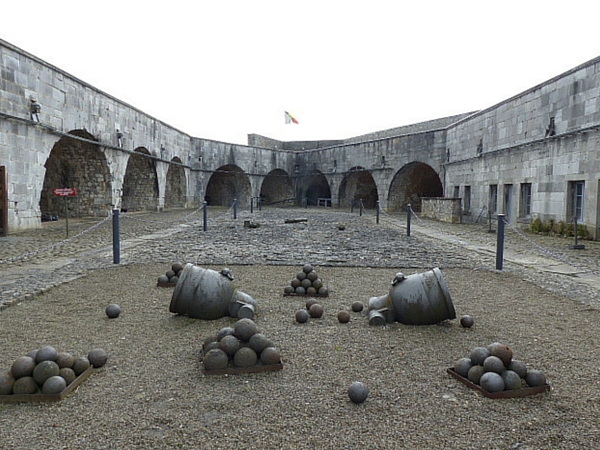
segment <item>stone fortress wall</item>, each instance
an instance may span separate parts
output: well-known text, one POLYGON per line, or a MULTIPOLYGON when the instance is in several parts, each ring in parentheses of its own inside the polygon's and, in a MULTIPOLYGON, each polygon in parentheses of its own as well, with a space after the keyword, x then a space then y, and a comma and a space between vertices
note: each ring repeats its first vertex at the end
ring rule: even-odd
MULTIPOLYGON (((83 167, 70 167, 73 176, 61 178, 80 184, 80 189, 93 199, 86 207, 89 213, 102 215, 127 202, 134 209, 159 209, 175 206, 197 207, 204 201, 227 205, 234 199, 247 206, 254 197, 263 197, 275 204, 293 199, 299 205, 303 200, 316 205, 318 200, 327 197, 333 206, 346 207, 361 199, 371 208, 377 202, 389 211, 401 210, 409 203, 419 206, 422 198, 439 197, 461 198, 463 220, 474 220, 483 211, 505 214, 510 223, 527 222, 535 218, 569 221, 577 214, 593 236, 598 237, 599 212, 600 146, 600 57, 588 62, 487 109, 366 134, 342 140, 285 142, 254 134, 248 135, 248 146, 193 137, 133 107, 6 42, 0 40, 0 166, 6 166, 7 178, 9 231, 39 226, 49 188, 60 181, 46 168, 66 165, 65 156, 77 151, 96 156, 99 169, 95 171, 94 189, 82 175, 83 167), (42 106, 39 122, 30 114, 32 97, 42 106), (121 143, 118 139, 117 129, 123 134, 121 143)), ((87 158, 70 158, 84 164, 87 158)))

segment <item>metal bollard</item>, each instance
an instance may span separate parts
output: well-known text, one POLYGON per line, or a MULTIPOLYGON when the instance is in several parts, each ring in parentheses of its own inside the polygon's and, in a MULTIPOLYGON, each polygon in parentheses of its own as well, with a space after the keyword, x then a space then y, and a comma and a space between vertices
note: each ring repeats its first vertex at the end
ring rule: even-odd
POLYGON ((362 199, 360 199, 359 202, 359 207, 360 207, 359 211, 359 215, 362 217, 364 209, 364 207, 362 199))
POLYGON ((254 197, 251 197, 250 210, 251 213, 253 213, 254 209, 254 197))
POLYGON ((119 209, 113 209, 112 226, 113 224, 113 264, 120 264, 120 230, 119 213, 119 209))
POLYGON ((376 223, 379 224, 380 222, 380 204, 379 199, 376 203, 376 209, 377 207, 376 216, 376 223))
POLYGON ((505 221, 504 223, 505 214, 498 214, 497 217, 498 222, 497 229, 497 242, 496 265, 496 270, 502 270, 503 266, 504 237, 504 229, 505 221))
POLYGON ((208 208, 206 200, 204 203, 203 210, 203 231, 207 231, 208 227, 208 208))
POLYGON ((233 206, 233 219, 236 220, 237 218, 237 199, 234 199, 233 206))
POLYGON ((410 202, 407 206, 407 236, 410 237, 411 235, 411 212, 412 210, 410 202))

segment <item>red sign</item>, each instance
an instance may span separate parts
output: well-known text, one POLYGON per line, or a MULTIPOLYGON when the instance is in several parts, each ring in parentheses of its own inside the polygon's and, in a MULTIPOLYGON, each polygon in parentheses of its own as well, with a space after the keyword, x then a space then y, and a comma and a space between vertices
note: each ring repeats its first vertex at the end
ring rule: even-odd
POLYGON ((76 189, 74 188, 57 188, 53 189, 54 196, 65 197, 73 197, 77 195, 76 189))

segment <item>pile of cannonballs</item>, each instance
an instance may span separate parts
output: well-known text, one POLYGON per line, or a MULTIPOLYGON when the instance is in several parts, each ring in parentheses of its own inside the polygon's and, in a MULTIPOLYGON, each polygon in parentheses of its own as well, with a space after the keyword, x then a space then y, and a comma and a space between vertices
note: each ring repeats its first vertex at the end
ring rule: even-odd
POLYGON ((183 270, 183 264, 179 263, 173 263, 170 269, 166 271, 165 275, 160 275, 158 278, 158 284, 173 284, 173 285, 177 284, 180 275, 183 270))
POLYGON ((328 296, 329 293, 327 287, 325 287, 322 279, 317 274, 312 265, 306 264, 300 272, 298 272, 295 278, 291 280, 289 285, 284 288, 284 294, 291 295, 328 296))
POLYGON ((324 312, 323 307, 316 299, 312 298, 307 301, 305 305, 306 309, 301 309, 295 312, 295 318, 296 322, 301 323, 305 323, 311 318, 321 318, 324 312))
POLYGON ((496 342, 484 347, 477 347, 471 350, 469 357, 460 358, 455 364, 454 371, 459 375, 478 385, 486 391, 492 393, 519 389, 525 387, 536 387, 546 385, 546 376, 542 371, 527 368, 526 364, 513 358, 513 351, 504 344, 496 342))
POLYGON ((25 356, 18 357, 12 365, 10 371, 0 375, 0 395, 47 394, 59 394, 79 376, 91 366, 95 368, 103 367, 109 357, 104 350, 97 348, 90 351, 87 356, 76 357, 66 352, 58 352, 53 346, 47 346, 31 351, 25 356))
POLYGON ((203 347, 203 363, 205 371, 224 370, 232 367, 239 368, 250 368, 256 366, 269 366, 281 363, 280 351, 268 337, 261 333, 256 323, 248 318, 241 318, 231 327, 222 327, 217 334, 204 340, 203 347))

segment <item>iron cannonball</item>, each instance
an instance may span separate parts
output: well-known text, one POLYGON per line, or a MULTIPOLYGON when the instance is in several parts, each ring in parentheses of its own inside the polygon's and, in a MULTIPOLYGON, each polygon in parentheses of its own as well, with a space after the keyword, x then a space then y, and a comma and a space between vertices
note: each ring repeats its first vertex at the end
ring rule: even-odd
POLYGON ((50 346, 46 346, 41 348, 40 348, 36 354, 35 360, 37 364, 38 363, 45 361, 55 361, 57 358, 58 353, 56 349, 54 347, 50 346))
POLYGON ((216 335, 211 335, 203 339, 203 348, 212 342, 216 342, 220 339, 218 339, 218 335, 214 334, 216 335))
POLYGON ((69 385, 75 380, 76 376, 74 371, 70 368, 61 368, 58 375, 65 379, 66 384, 69 385))
POLYGON ((485 370, 482 365, 473 365, 469 370, 467 376, 468 380, 476 384, 479 384, 482 376, 485 372, 485 370))
POLYGON ((243 341, 248 341, 255 334, 259 332, 257 324, 251 319, 247 318, 242 318, 237 321, 234 328, 234 335, 243 341))
POLYGON ((307 279, 308 279, 312 282, 319 278, 317 272, 313 270, 307 274, 307 279))
POLYGON ((169 277, 166 275, 160 275, 158 278, 158 283, 168 283, 169 281, 169 277))
POLYGON ((67 385, 66 380, 62 377, 58 375, 49 378, 43 383, 42 388, 42 394, 59 394, 65 389, 67 385))
POLYGON ((205 353, 209 351, 214 348, 219 348, 219 342, 217 341, 212 341, 204 345, 203 350, 205 353))
POLYGON ((468 358, 461 358, 455 362, 454 371, 459 375, 467 379, 469 370, 473 367, 472 361, 468 358))
POLYGON ((471 328, 474 324, 474 320, 472 316, 468 315, 463 315, 460 319, 460 323, 462 327, 467 328, 471 328))
POLYGON ((273 346, 273 342, 262 333, 256 333, 249 339, 249 347, 255 351, 257 355, 261 353, 265 348, 273 346))
POLYGON ((23 377, 16 380, 13 386, 13 394, 19 395, 22 394, 34 394, 38 392, 38 387, 33 377, 27 376, 28 377, 23 377))
POLYGON ((176 273, 176 272, 172 270, 168 270, 165 274, 169 279, 177 274, 176 273))
POLYGON ((504 365, 508 366, 512 360, 513 356, 513 351, 509 347, 505 345, 500 343, 496 343, 489 348, 491 355, 500 358, 504 364, 504 365))
POLYGON ((12 394, 13 388, 14 382, 15 384, 15 379, 10 372, 6 372, 6 373, 0 375, 0 395, 8 395, 12 394))
POLYGON ((95 348, 89 352, 87 357, 91 365, 95 368, 99 368, 105 365, 108 359, 108 355, 106 351, 100 348, 95 348))
POLYGON ((483 365, 485 372, 494 372, 500 374, 506 369, 501 359, 495 356, 489 356, 484 360, 483 365))
POLYGON ((344 324, 349 322, 350 320, 350 315, 348 311, 342 310, 343 311, 339 311, 337 317, 339 322, 344 324))
POLYGON ((369 389, 364 383, 360 382, 353 382, 348 389, 348 395, 351 401, 357 404, 363 403, 367 398, 369 393, 369 389))
POLYGON ((36 350, 30 350, 32 351, 28 352, 26 356, 28 356, 35 360, 36 355, 39 349, 34 349, 36 350))
POLYGON ((287 294, 293 294, 295 292, 295 288, 291 285, 289 285, 284 288, 284 293, 287 294))
POLYGON ((295 289, 295 293, 299 295, 305 295, 306 293, 305 287, 299 286, 295 289))
POLYGON ((312 281, 307 278, 305 278, 305 279, 301 281, 301 286, 307 289, 311 287, 312 287, 312 281))
POLYGON ((105 312, 108 318, 112 319, 116 318, 120 315, 121 311, 120 305, 116 304, 110 304, 106 307, 105 312))
POLYGON ((505 384, 505 390, 513 390, 521 388, 522 382, 521 377, 515 372, 510 370, 506 370, 502 372, 501 376, 505 384))
POLYGON ((309 295, 313 295, 313 296, 317 294, 317 289, 315 287, 311 286, 306 289, 306 294, 309 295))
POLYGON ((526 364, 521 361, 513 359, 509 364, 506 369, 516 372, 521 378, 526 378, 528 370, 526 364))
POLYGON ((338 230, 342 231, 346 229, 344 228, 346 228, 344 224, 339 224, 338 226, 338 230))
POLYGON ((36 365, 35 360, 28 356, 21 356, 15 360, 11 368, 11 372, 12 376, 16 379, 27 376, 31 376, 36 365))
POLYGON ((358 302, 354 302, 351 306, 352 311, 355 312, 359 312, 363 311, 364 307, 363 303, 356 301, 358 302))
POLYGON ((303 271, 297 273, 296 278, 301 281, 305 279, 307 274, 303 271))
POLYGON ((324 311, 323 306, 317 303, 315 303, 310 307, 309 312, 308 310, 309 314, 312 318, 318 318, 322 317, 324 311))
POLYGON ((291 280, 290 285, 295 289, 300 286, 301 286, 301 280, 297 279, 299 278, 293 278, 295 279, 291 280))
POLYGON ((169 279, 169 282, 175 284, 178 282, 179 277, 176 275, 175 275, 169 279))
POLYGON ((546 377, 544 373, 540 370, 529 370, 526 376, 526 381, 528 386, 533 387, 542 386, 546 384, 546 377))
POLYGON ((476 347, 470 352, 469 357, 474 365, 483 365, 483 361, 488 357, 490 356, 490 354, 489 350, 485 347, 476 347))
POLYGON ((311 306, 319 302, 314 298, 311 298, 307 300, 305 305, 307 310, 309 310, 311 306))
POLYGON ((36 383, 41 387, 47 379, 53 376, 57 376, 60 370, 58 366, 55 361, 46 360, 41 362, 37 364, 33 372, 33 377, 36 383))
POLYGON ((323 287, 323 281, 319 278, 318 278, 312 282, 312 287, 314 287, 317 291, 317 293, 319 289, 323 287))
POLYGON ((83 356, 75 357, 72 368, 76 375, 79 376, 89 368, 91 364, 87 357, 83 356))
POLYGON ((303 267, 303 271, 306 275, 314 270, 312 266, 313 265, 307 264, 306 263, 303 267))
POLYGON ((171 270, 176 274, 177 274, 183 270, 183 264, 179 263, 174 263, 173 265, 172 263, 171 270))
POLYGON ((57 356, 56 363, 58 364, 59 368, 59 369, 64 368, 71 368, 73 364, 74 358, 74 356, 69 353, 65 352, 59 352, 57 356))
POLYGON ((228 356, 223 350, 219 349, 213 349, 206 353, 203 359, 203 362, 205 370, 218 370, 227 368, 229 360, 228 356))
POLYGON ((265 365, 271 365, 279 363, 281 359, 281 357, 279 349, 275 347, 266 347, 261 353, 260 358, 261 362, 265 365))
POLYGON ((501 375, 495 372, 487 372, 482 375, 479 383, 482 388, 489 392, 500 392, 505 389, 505 385, 501 375))
POLYGON ((304 310, 298 310, 295 314, 295 320, 299 323, 305 323, 308 321, 309 317, 308 311, 304 310))
POLYGON ((248 347, 241 347, 235 354, 233 358, 233 362, 235 366, 240 367, 250 367, 256 365, 258 358, 257 354, 252 348, 248 347))
POLYGON ((219 349, 223 351, 228 357, 232 357, 239 348, 240 346, 240 342, 238 338, 232 335, 227 335, 222 338, 219 342, 219 349))
POLYGON ((231 327, 227 326, 220 329, 217 333, 216 340, 219 341, 225 336, 230 335, 234 335, 235 331, 233 327, 231 327))
POLYGON ((327 296, 328 294, 328 290, 327 288, 323 286, 318 289, 318 294, 323 296, 327 296))

